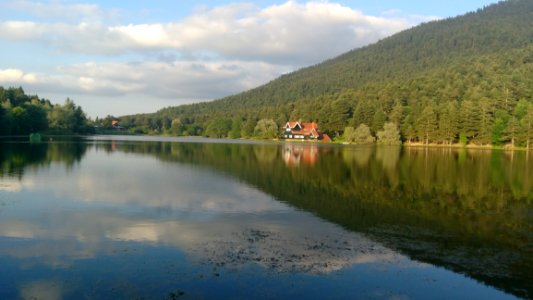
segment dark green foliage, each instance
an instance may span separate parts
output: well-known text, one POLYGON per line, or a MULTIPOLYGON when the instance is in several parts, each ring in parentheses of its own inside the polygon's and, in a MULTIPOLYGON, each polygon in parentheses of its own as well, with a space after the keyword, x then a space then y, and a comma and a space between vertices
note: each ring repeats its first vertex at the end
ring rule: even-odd
POLYGON ((423 141, 425 144, 429 144, 430 137, 436 137, 437 125, 437 116, 433 109, 431 105, 424 108, 424 110, 420 114, 416 124, 416 128, 418 139, 419 141, 423 141))
POLYGON ((239 94, 214 101, 166 108, 152 114, 121 117, 121 120, 130 120, 131 127, 140 128, 145 132, 158 131, 152 120, 187 118, 201 129, 217 118, 239 118, 244 121, 240 136, 250 137, 250 129, 244 130, 248 121, 253 122, 259 119, 272 119, 280 126, 289 119, 318 122, 320 129, 333 137, 340 136, 346 126, 356 128, 362 124, 369 124, 373 132, 380 130, 386 121, 396 123, 405 142, 452 144, 458 142, 461 133, 467 143, 484 144, 496 143, 526 145, 528 140, 522 128, 516 136, 516 125, 526 128, 525 115, 531 116, 524 108, 533 101, 533 0, 510 0, 495 4, 463 16, 427 23, 399 33, 372 45, 354 50, 327 61, 280 77, 265 85, 239 94), (506 113, 509 118, 498 120, 498 112, 506 113))
POLYGON ((458 120, 458 114, 457 105, 453 102, 449 102, 442 105, 440 110, 440 114, 438 124, 438 139, 446 143, 450 144, 456 140, 458 132, 459 125, 458 120))
POLYGON ((0 135, 4 135, 7 134, 7 130, 10 126, 8 123, 6 112, 7 112, 5 108, 4 107, 0 105, 0 135))
POLYGON ((5 89, 0 86, 0 135, 19 135, 45 131, 48 130, 58 130, 63 132, 78 133, 91 133, 93 128, 90 124, 82 109, 68 98, 64 105, 52 105, 49 100, 44 99, 40 99, 36 96, 25 95, 23 88, 11 88, 5 89))
POLYGON ((378 132, 383 126, 385 123, 387 119, 387 117, 385 113, 380 109, 376 109, 378 110, 375 110, 372 120, 372 128, 371 128, 374 133, 378 132))
MULTIPOLYGON (((341 94, 338 99, 332 101, 328 99, 324 101, 325 103, 320 111, 318 118, 308 117, 305 120, 312 121, 316 119, 320 123, 320 127, 322 131, 330 133, 334 136, 337 136, 343 129, 351 118, 352 116, 352 108, 349 101, 349 94, 341 94)), ((287 119, 284 121, 288 121, 287 119)))
POLYGON ((171 121, 170 131, 172 135, 181 136, 179 135, 184 135, 185 127, 181 120, 181 119, 178 118, 171 121))
POLYGON ((242 121, 242 119, 238 117, 236 117, 232 119, 231 129, 228 135, 228 137, 233 139, 237 139, 241 137, 242 121))
POLYGON ((480 113, 479 106, 472 101, 466 100, 461 103, 460 112, 460 127, 461 133, 463 133, 468 139, 472 139, 476 137, 479 133, 480 121, 480 113))
POLYGON ((30 132, 37 132, 48 128, 48 124, 47 113, 46 108, 42 106, 38 100, 36 100, 24 105, 28 119, 27 120, 27 127, 30 132))
POLYGON ((500 145, 504 135, 504 131, 506 127, 505 122, 502 118, 503 117, 497 117, 493 125, 492 136, 492 144, 496 145, 500 145))
POLYGON ((221 118, 218 119, 215 119, 209 123, 205 131, 205 135, 208 137, 215 138, 226 138, 231 129, 232 120, 221 118))
POLYGON ((527 110, 527 114, 522 118, 520 122, 520 126, 519 137, 523 144, 527 149, 529 149, 533 147, 533 103, 529 103, 528 106, 527 110))
POLYGON ((249 118, 243 125, 241 129, 241 137, 248 138, 252 137, 254 134, 254 130, 257 123, 255 119, 253 118, 249 118))
POLYGON ((77 106, 71 99, 67 98, 64 105, 55 105, 48 114, 48 119, 50 124, 50 128, 61 131, 73 132, 80 133, 84 133, 88 130, 89 124, 84 112, 82 111, 81 107, 77 106))

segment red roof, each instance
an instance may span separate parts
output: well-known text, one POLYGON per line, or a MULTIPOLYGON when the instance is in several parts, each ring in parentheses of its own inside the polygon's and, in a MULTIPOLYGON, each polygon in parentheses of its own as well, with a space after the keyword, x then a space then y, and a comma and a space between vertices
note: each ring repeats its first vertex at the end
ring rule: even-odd
POLYGON ((290 121, 286 123, 285 128, 287 128, 287 127, 292 129, 296 127, 296 125, 299 125, 301 128, 301 124, 300 126, 299 122, 295 121, 290 121))
POLYGON ((318 125, 316 122, 306 123, 301 123, 293 121, 289 121, 285 126, 286 129, 288 127, 293 130, 291 130, 293 134, 310 135, 314 137, 318 137, 319 136, 318 129, 318 125), (298 125, 301 129, 293 129, 298 125))

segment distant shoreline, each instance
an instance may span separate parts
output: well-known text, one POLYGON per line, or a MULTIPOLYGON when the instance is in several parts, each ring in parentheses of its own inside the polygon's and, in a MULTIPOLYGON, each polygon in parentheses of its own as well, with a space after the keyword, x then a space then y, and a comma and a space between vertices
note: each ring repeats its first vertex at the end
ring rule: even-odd
MULTIPOLYGON (((223 138, 212 138, 200 136, 181 136, 159 135, 137 134, 133 134, 129 132, 108 132, 89 134, 77 134, 65 132, 53 132, 47 133, 41 133, 45 141, 50 141, 57 137, 72 137, 76 138, 102 136, 114 136, 135 137, 135 139, 142 139, 142 137, 147 137, 151 140, 157 139, 158 136, 164 139, 160 141, 172 141, 168 139, 182 139, 185 141, 201 140, 205 142, 211 140, 218 143, 224 143, 225 140, 229 143, 240 141, 246 143, 285 143, 308 144, 327 145, 360 146, 384 146, 391 147, 386 145, 380 145, 375 143, 369 144, 357 144, 347 143, 343 141, 333 141, 328 143, 314 140, 294 140, 272 139, 259 139, 253 138, 247 139, 241 138, 237 139, 223 138)), ((478 150, 522 151, 526 152, 533 151, 533 148, 528 149, 524 147, 497 146, 489 145, 477 145, 473 144, 463 145, 458 143, 450 144, 436 144, 432 143, 428 144, 420 143, 402 143, 396 146, 410 148, 453 149, 478 150)), ((29 135, 5 135, 0 137, 0 142, 11 139, 22 140, 29 139, 29 135)))
POLYGON ((493 150, 516 151, 532 151, 533 149, 528 149, 524 147, 520 147, 514 146, 516 147, 505 146, 483 145, 469 144, 465 145, 457 143, 448 145, 442 144, 438 144, 408 143, 401 144, 405 147, 422 148, 436 148, 465 149, 488 150, 493 150))

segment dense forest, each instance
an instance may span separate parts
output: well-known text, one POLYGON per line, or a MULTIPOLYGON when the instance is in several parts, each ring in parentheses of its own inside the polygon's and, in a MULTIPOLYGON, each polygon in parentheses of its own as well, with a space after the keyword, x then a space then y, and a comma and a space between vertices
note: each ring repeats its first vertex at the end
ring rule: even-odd
POLYGON ((71 99, 67 99, 63 105, 53 104, 48 99, 41 99, 36 95, 27 95, 22 88, 6 88, 0 87, 0 135, 20 135, 39 132, 58 133, 92 133, 94 128, 90 121, 86 116, 81 107, 76 105, 71 99))
POLYGON ((283 76, 255 89, 214 101, 166 108, 152 114, 141 114, 120 117, 121 125, 137 133, 164 133, 174 135, 199 135, 236 138, 253 136, 258 121, 262 119, 274 120, 279 128, 289 119, 318 122, 321 130, 331 136, 353 142, 373 140, 386 123, 396 125, 404 142, 449 144, 456 143, 484 145, 506 145, 532 147, 533 135, 533 0, 507 0, 458 17, 426 23, 399 33, 368 46, 354 50, 330 60, 283 76), (363 124, 368 127, 371 138, 344 137, 344 132, 367 132, 358 128, 363 124))

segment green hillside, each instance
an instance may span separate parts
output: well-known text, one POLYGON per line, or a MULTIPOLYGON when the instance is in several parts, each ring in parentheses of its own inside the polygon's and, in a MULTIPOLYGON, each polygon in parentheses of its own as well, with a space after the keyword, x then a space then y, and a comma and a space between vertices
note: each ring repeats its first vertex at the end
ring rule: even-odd
POLYGON ((140 132, 165 132, 178 135, 195 134, 211 135, 207 130, 210 124, 225 128, 216 135, 233 137, 250 136, 257 121, 263 118, 273 119, 280 125, 290 118, 318 122, 322 130, 334 136, 342 134, 346 126, 356 127, 363 123, 369 125, 374 135, 387 122, 398 124, 404 141, 444 143, 463 141, 479 144, 501 144, 512 143, 525 146, 533 134, 533 0, 509 0, 454 18, 427 23, 399 33, 369 46, 354 50, 335 58, 281 77, 255 89, 211 102, 165 108, 156 113, 121 117, 123 125, 140 132))

